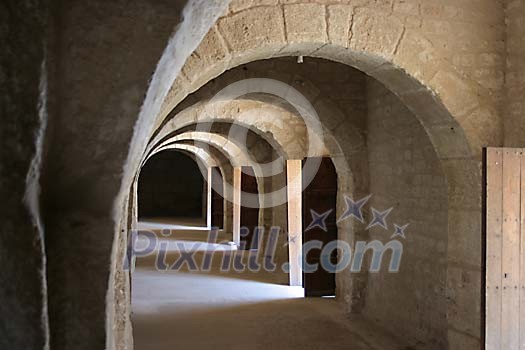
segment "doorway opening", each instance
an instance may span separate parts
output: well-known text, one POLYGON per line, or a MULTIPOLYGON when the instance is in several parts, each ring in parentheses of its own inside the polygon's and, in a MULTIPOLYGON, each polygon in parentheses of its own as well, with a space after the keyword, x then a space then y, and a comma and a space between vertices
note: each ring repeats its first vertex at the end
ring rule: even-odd
POLYGON ((330 242, 335 242, 338 238, 338 233, 335 210, 337 199, 337 173, 331 159, 327 157, 319 158, 320 166, 313 180, 303 192, 303 247, 307 247, 309 242, 314 241, 318 241, 322 242, 321 249, 313 249, 303 253, 305 257, 304 264, 315 265, 319 267, 311 272, 307 272, 307 268, 303 268, 303 284, 306 297, 335 297, 336 289, 336 277, 335 272, 331 272, 323 267, 322 260, 327 259, 335 266, 338 260, 337 249, 329 251, 330 256, 324 257, 322 255, 323 248, 327 246, 330 242))
POLYGON ((224 180, 223 175, 219 167, 212 167, 211 170, 211 226, 216 228, 220 230, 224 228, 224 219, 225 213, 224 208, 225 208, 223 195, 220 194, 224 192, 224 180))
MULTIPOLYGON (((246 250, 258 250, 260 246, 260 239, 262 238, 259 233, 259 213, 260 209, 259 207, 242 205, 241 208, 240 223, 241 229, 241 241, 240 248, 246 250)), ((245 197, 250 194, 258 195, 258 185, 256 176, 253 168, 249 166, 243 166, 241 170, 241 203, 246 202, 247 201, 245 197)))
POLYGON ((201 226, 206 226, 207 205, 206 182, 202 175, 196 160, 189 155, 179 151, 167 150, 156 154, 147 161, 141 171, 138 183, 138 216, 140 222, 154 224, 158 222, 168 223, 175 221, 179 224, 185 224, 201 226))

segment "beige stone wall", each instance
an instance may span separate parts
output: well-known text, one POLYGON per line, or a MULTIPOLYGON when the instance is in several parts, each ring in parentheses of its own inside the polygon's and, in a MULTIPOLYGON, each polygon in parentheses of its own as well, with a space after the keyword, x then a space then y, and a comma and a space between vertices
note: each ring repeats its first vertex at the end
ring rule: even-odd
MULTIPOLYGON (((503 5, 501 1, 489 0, 320 0, 316 1, 272 0, 235 0, 184 67, 182 76, 175 83, 154 125, 160 126, 166 115, 188 95, 228 69, 256 60, 289 55, 317 56, 354 66, 377 78, 393 91, 414 113, 430 136, 447 177, 449 213, 449 240, 447 286, 450 349, 479 349, 479 320, 481 256, 480 154, 482 146, 502 144, 501 108, 505 61, 503 5)), ((109 265, 122 257, 118 254, 110 261, 114 233, 112 207, 122 180, 121 175, 135 123, 149 78, 176 23, 183 3, 134 1, 126 2, 91 1, 72 3, 60 10, 59 33, 53 52, 59 65, 51 95, 57 101, 52 113, 43 192, 47 211, 45 216, 49 256, 50 317, 53 346, 91 349, 105 346, 106 297, 109 265), (96 260, 89 260, 91 269, 85 270, 85 260, 94 256, 96 260), (68 300, 71 308, 63 308, 63 300, 68 300), (93 292, 88 296, 82 294, 86 287, 93 292)), ((516 45, 522 33, 522 1, 508 0, 509 25, 507 85, 507 144, 518 145, 523 129, 521 125, 521 44, 516 45)), ((357 119, 348 120, 348 109, 356 105, 356 101, 338 101, 338 109, 345 112, 331 111, 331 103, 326 109, 336 123, 328 128, 349 135, 357 144, 342 143, 344 149, 353 151, 349 159, 359 164, 367 161, 361 124, 343 127, 342 123, 365 122, 364 113, 351 111, 357 119)), ((297 66, 291 58, 289 63, 261 68, 260 73, 281 76, 311 96, 347 93, 348 87, 329 92, 331 83, 327 81, 324 90, 309 84, 311 70, 307 69, 296 82, 293 71, 297 66)), ((108 303, 109 327, 106 333, 122 332, 129 313, 126 307, 115 307, 127 303, 129 287, 120 270, 109 288, 117 286, 114 300, 108 303)), ((342 192, 367 192, 367 171, 356 174, 340 173, 350 182, 340 184, 342 192)), ((124 235, 116 237, 120 254, 125 246, 124 235)), ((130 158, 138 164, 142 154, 132 154, 130 158)), ((349 291, 344 278, 338 285, 349 291)), ((307 56, 305 67, 311 67, 307 56)))
POLYGON ((525 2, 521 0, 506 0, 507 29, 507 63, 505 79, 507 96, 503 110, 504 116, 505 138, 505 145, 511 147, 523 147, 525 144, 525 24, 524 20, 525 16, 525 2))
POLYGON ((467 134, 476 154, 481 155, 481 145, 501 142, 501 129, 498 108, 502 96, 504 57, 504 25, 502 4, 493 0, 431 1, 407 0, 383 1, 368 0, 338 1, 286 1, 279 5, 278 1, 256 0, 252 1, 232 1, 230 13, 222 18, 186 64, 183 77, 176 82, 165 104, 164 115, 183 97, 226 69, 257 59, 288 55, 312 55, 332 59, 355 66, 378 78, 398 94, 418 88, 399 79, 398 67, 436 92, 467 134))
POLYGON ((363 314, 369 318, 375 320, 395 334, 402 336, 424 349, 445 349, 447 345, 446 290, 447 264, 447 187, 444 175, 434 149, 425 131, 417 119, 395 96, 376 81, 369 79, 367 84, 368 98, 368 145, 371 198, 370 205, 380 211, 394 208, 387 219, 388 230, 378 227, 371 229, 370 240, 388 241, 394 232, 394 223, 402 226, 408 224, 406 239, 397 238, 403 243, 404 249, 400 273, 387 273, 389 259, 384 259, 382 270, 378 273, 369 273, 363 314))
POLYGON ((483 146, 503 144, 501 109, 505 50, 504 46, 505 30, 503 4, 494 0, 431 1, 401 0, 388 1, 372 0, 328 1, 234 1, 228 14, 221 18, 186 64, 183 78, 176 81, 165 103, 157 123, 189 93, 228 69, 250 61, 278 56, 297 55, 322 57, 353 66, 376 78, 397 95, 417 117, 430 137, 447 178, 449 215, 455 217, 448 224, 449 251, 447 258, 447 313, 449 326, 448 339, 451 349, 479 349, 480 336, 481 230, 481 155, 483 146))

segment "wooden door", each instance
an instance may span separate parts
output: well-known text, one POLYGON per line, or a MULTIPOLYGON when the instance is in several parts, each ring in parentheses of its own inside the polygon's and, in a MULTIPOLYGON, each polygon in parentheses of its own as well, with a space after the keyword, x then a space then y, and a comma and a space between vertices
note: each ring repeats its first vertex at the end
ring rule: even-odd
POLYGON ((259 208, 252 208, 244 205, 246 202, 246 193, 258 194, 257 180, 252 167, 246 166, 242 166, 241 185, 241 213, 240 217, 241 235, 241 246, 245 249, 259 249, 259 237, 257 237, 256 227, 259 225, 259 208))
POLYGON ((523 149, 505 148, 488 148, 486 154, 486 256, 486 279, 485 284, 486 290, 485 341, 487 350, 505 350, 509 349, 525 350, 525 157, 523 149))
POLYGON ((211 178, 212 187, 211 196, 211 226, 217 228, 222 229, 224 225, 224 198, 216 190, 222 189, 224 192, 224 187, 223 178, 221 173, 219 167, 212 167, 211 178))
MULTIPOLYGON (((320 159, 321 163, 318 171, 314 179, 303 192, 303 247, 308 241, 317 240, 323 242, 323 247, 331 241, 337 240, 336 209, 337 187, 337 176, 335 168, 330 158, 325 157, 320 159), (331 210, 325 221, 326 229, 318 226, 309 227, 313 220, 312 210, 319 215, 326 213, 331 210)), ((320 296, 335 296, 335 273, 326 271, 321 265, 321 250, 315 249, 309 251, 306 256, 306 262, 310 264, 318 264, 318 269, 314 272, 304 273, 303 277, 305 292, 305 296, 309 297, 320 296)), ((337 252, 335 249, 330 256, 331 260, 334 265, 337 261, 337 252)))

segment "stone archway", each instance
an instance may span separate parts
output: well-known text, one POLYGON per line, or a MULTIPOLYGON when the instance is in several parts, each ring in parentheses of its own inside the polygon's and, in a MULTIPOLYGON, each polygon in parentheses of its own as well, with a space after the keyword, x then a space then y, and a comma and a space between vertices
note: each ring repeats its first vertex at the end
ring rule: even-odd
MULTIPOLYGON (((284 7, 262 6, 228 14, 211 31, 183 69, 183 77, 176 81, 156 123, 158 126, 165 115, 187 94, 227 69, 249 61, 277 56, 296 55, 320 57, 354 66, 380 81, 398 96, 417 117, 427 132, 439 157, 447 178, 448 186, 449 217, 457 217, 480 210, 480 164, 481 146, 493 142, 499 143, 499 128, 495 127, 492 133, 488 131, 493 122, 489 116, 497 110, 487 90, 457 72, 453 65, 444 60, 435 66, 422 59, 432 55, 443 56, 418 31, 408 28, 392 14, 386 15, 374 8, 355 9, 349 5, 296 4, 284 7), (303 18, 310 14, 319 26, 314 26, 303 18), (486 128, 474 127, 481 117, 486 128), (385 27, 391 32, 385 35, 385 27), (330 12, 335 16, 324 16, 330 12)), ((448 306, 450 346, 479 342, 479 312, 472 318, 470 310, 479 306, 480 295, 470 299, 461 291, 467 288, 476 288, 479 278, 480 266, 470 260, 480 261, 481 252, 478 248, 474 254, 464 245, 465 234, 459 222, 451 220, 449 225, 448 292, 452 297, 448 306), (460 275, 473 282, 470 286, 463 286, 460 275)), ((467 235, 479 246, 481 237, 477 229, 472 228, 467 235)), ((481 214, 474 222, 479 226, 481 214)))
MULTIPOLYGON (((152 150, 149 155, 144 159, 143 167, 152 156, 158 153, 167 150, 178 150, 192 155, 201 161, 198 164, 203 176, 210 176, 210 169, 217 167, 222 175, 224 173, 224 181, 228 183, 233 183, 233 169, 234 165, 228 153, 224 153, 215 148, 208 145, 188 144, 184 143, 170 142, 172 143, 162 144, 152 150)), ((227 232, 232 232, 233 205, 227 200, 228 196, 224 194, 229 192, 229 186, 224 186, 221 194, 224 198, 224 227, 227 232)), ((131 196, 129 205, 132 209, 130 210, 132 218, 132 222, 136 224, 137 220, 137 196, 136 192, 140 172, 138 172, 133 185, 133 191, 135 195, 131 196)))

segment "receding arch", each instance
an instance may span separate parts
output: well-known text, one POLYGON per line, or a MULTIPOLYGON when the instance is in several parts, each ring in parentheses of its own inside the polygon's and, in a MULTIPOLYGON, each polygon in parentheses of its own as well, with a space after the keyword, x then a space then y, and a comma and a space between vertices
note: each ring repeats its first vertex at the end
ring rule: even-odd
MULTIPOLYGON (((211 58, 205 46, 197 55, 191 57, 187 67, 197 64, 196 61, 211 63, 211 69, 200 73, 187 70, 185 76, 187 80, 177 82, 172 95, 168 97, 163 108, 163 114, 157 121, 158 126, 167 114, 188 93, 196 90, 208 81, 228 69, 251 61, 278 56, 298 55, 319 57, 353 66, 380 81, 400 99, 418 119, 426 131, 438 155, 447 179, 448 193, 449 217, 457 217, 458 213, 471 211, 472 207, 481 210, 481 180, 480 165, 481 145, 486 144, 498 137, 498 131, 490 135, 486 134, 480 137, 473 126, 476 114, 481 109, 496 112, 489 104, 482 106, 477 102, 480 91, 465 82, 455 71, 451 65, 443 67, 441 71, 435 74, 434 79, 426 79, 409 65, 408 61, 412 57, 399 55, 396 59, 393 48, 391 55, 381 55, 376 44, 382 42, 381 38, 372 36, 366 39, 362 34, 351 39, 357 43, 349 48, 340 43, 328 42, 326 38, 317 42, 308 37, 295 38, 293 43, 271 37, 262 38, 265 44, 252 47, 242 37, 235 43, 235 30, 241 30, 241 21, 237 22, 232 19, 222 19, 209 36, 219 35, 227 40, 230 36, 224 58, 218 61, 211 58), (461 100, 475 101, 464 111, 461 100), (462 91, 461 96, 453 96, 453 91, 462 91), (365 46, 358 49, 358 42, 365 46), (190 82, 187 77, 193 77, 190 82)), ((457 284, 455 275, 460 271, 480 271, 480 267, 466 260, 458 260, 458 257, 471 255, 456 236, 464 235, 460 223, 449 220, 448 243, 449 250, 454 252, 454 256, 448 255, 448 267, 447 288, 452 291, 462 287, 457 284)), ((467 314, 461 312, 470 334, 479 334, 480 316, 468 319, 467 314)), ((449 314, 453 314, 472 304, 470 300, 456 300, 454 304, 449 304, 449 314)), ((244 11, 244 15, 250 14, 250 18, 261 17, 266 10, 262 8, 255 8, 244 11)), ((449 331, 456 335, 454 320, 449 319, 449 331)), ((406 37, 417 42, 412 33, 407 33, 406 37)), ((492 100, 488 94, 484 94, 488 101, 492 100)), ((282 16, 280 11, 276 11, 276 16, 282 16)), ((409 43, 400 43, 403 47, 409 43)), ((481 300, 481 295, 476 299, 481 300)), ((480 233, 477 239, 481 239, 480 233)), ((479 256, 481 261, 481 250, 479 256)))
POLYGON ((217 161, 213 158, 204 150, 198 147, 192 145, 180 144, 169 144, 171 145, 166 145, 157 149, 148 156, 145 161, 146 161, 153 156, 159 152, 171 149, 187 151, 197 156, 202 162, 204 164, 209 167, 218 166, 217 161))
MULTIPOLYGON (((398 96, 420 121, 427 133, 437 153, 447 178, 449 214, 480 208, 480 162, 481 146, 499 138, 499 130, 481 135, 475 131, 476 115, 481 111, 495 112, 492 100, 487 92, 456 72, 452 64, 445 61, 438 72, 430 72, 423 63, 409 64, 414 55, 406 49, 411 45, 422 52, 434 50, 420 44, 428 41, 421 35, 404 27, 403 23, 378 12, 371 11, 373 20, 368 23, 363 22, 367 14, 367 8, 357 12, 344 35, 331 33, 328 28, 338 28, 330 22, 338 19, 333 16, 326 16, 325 27, 320 29, 315 28, 301 36, 294 22, 288 23, 280 8, 261 7, 230 14, 220 20, 197 50, 198 54, 191 57, 184 70, 184 77, 176 81, 157 121, 158 126, 170 110, 187 95, 229 68, 251 61, 275 56, 298 55, 319 57, 347 64, 357 68, 380 81, 398 96), (241 25, 252 19, 250 31, 265 33, 260 42, 249 36, 236 38, 235 33, 242 30, 241 25), (259 18, 272 18, 267 13, 273 13, 280 21, 272 31, 265 30, 259 18), (383 37, 381 31, 377 29, 379 19, 383 19, 391 25, 393 34, 383 37), (361 23, 367 24, 366 31, 358 30, 349 37, 348 33, 361 23), (217 56, 217 51, 225 54, 217 56)), ((455 235, 463 234, 458 223, 449 222, 449 243, 455 254, 449 257, 449 269, 457 274, 463 271, 480 269, 477 265, 461 260, 461 256, 468 256, 455 235)), ((455 300, 454 305, 449 305, 450 313, 461 311, 469 302, 465 300, 455 300)), ((457 276, 450 274, 447 287, 452 295, 459 288, 455 281, 457 276)), ((478 328, 475 320, 467 320, 470 330, 478 328)), ((323 13, 330 12, 330 6, 319 5, 323 13)), ((450 329, 454 330, 454 320, 450 320, 450 329)), ((459 317, 467 317, 462 313, 459 317)))
POLYGON ((208 165, 200 164, 203 159, 185 150, 171 149, 158 152, 145 163, 140 172, 138 183, 138 220, 157 218, 190 218, 199 220, 206 219, 206 209, 208 205, 206 198, 206 187, 207 179, 202 173, 202 168, 208 165), (173 200, 173 198, 180 198, 180 200, 173 200))
POLYGON ((238 144, 221 135, 211 133, 195 131, 197 132, 185 132, 171 137, 157 146, 161 148, 172 143, 177 143, 178 141, 191 140, 198 141, 215 146, 215 147, 223 150, 231 161, 233 166, 238 166, 249 165, 250 161, 247 157, 247 150, 242 150, 238 144))

